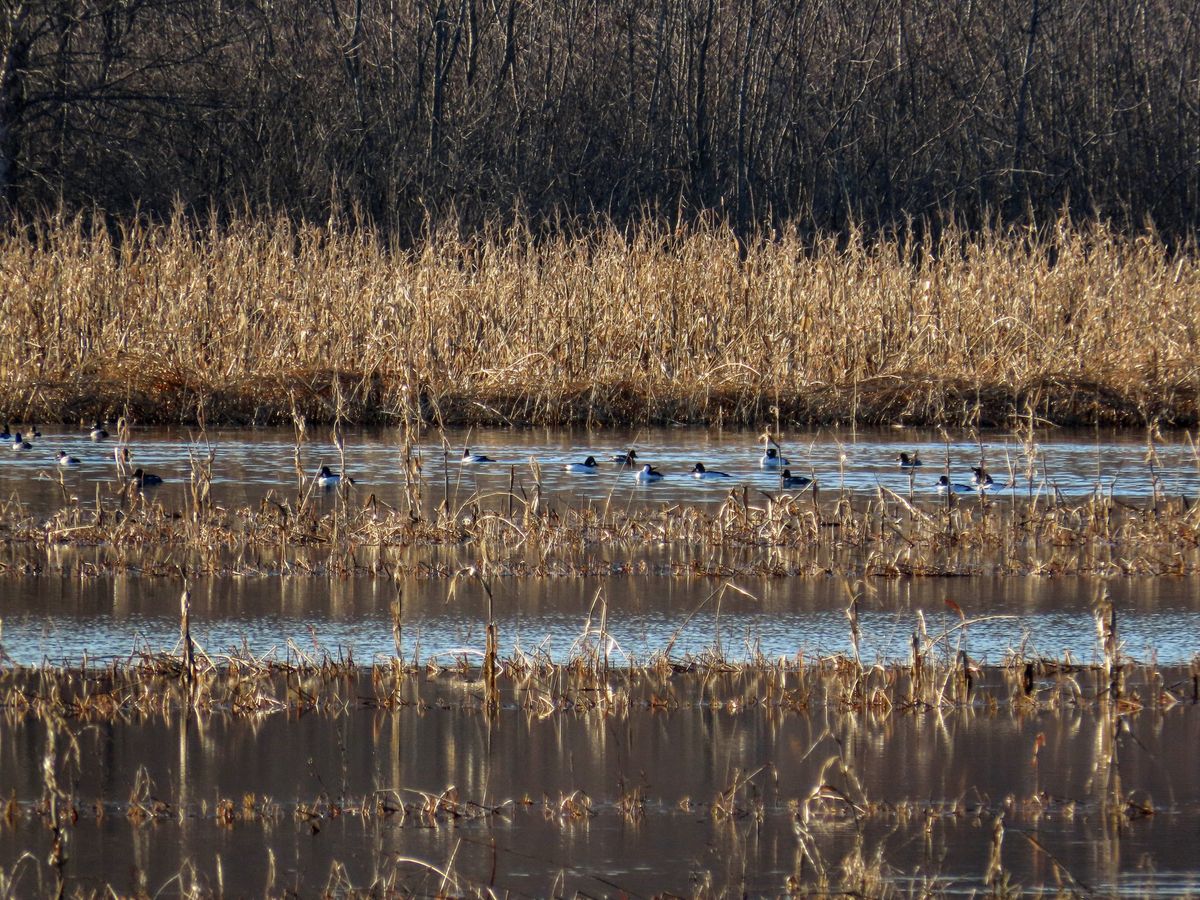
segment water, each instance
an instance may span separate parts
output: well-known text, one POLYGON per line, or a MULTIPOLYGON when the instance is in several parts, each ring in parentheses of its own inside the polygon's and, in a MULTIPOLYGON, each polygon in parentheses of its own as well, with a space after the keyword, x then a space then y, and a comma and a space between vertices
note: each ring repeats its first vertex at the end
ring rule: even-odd
MULTIPOLYGON (((849 714, 761 705, 753 687, 701 676, 669 685, 678 706, 535 715, 510 694, 494 719, 484 716, 454 675, 424 678, 420 704, 388 711, 366 708, 373 687, 351 675, 336 713, 206 714, 66 718, 54 742, 54 771, 81 811, 69 830, 63 874, 70 890, 176 895, 191 887, 232 896, 374 889, 429 894, 492 890, 517 896, 732 893, 778 895, 795 879, 812 887, 816 862, 801 855, 795 813, 821 782, 852 789, 826 762, 839 757, 862 785, 857 818, 836 802, 817 810, 807 826, 833 887, 856 844, 902 893, 983 891, 994 820, 1004 814, 1003 866, 1015 885, 1109 895, 1200 895, 1194 836, 1200 832, 1200 706, 1183 703, 1108 719, 1090 705, 849 714), (131 796, 151 811, 145 821, 128 813, 131 796), (426 802, 450 790, 455 804, 426 802)), ((606 577, 495 578, 491 605, 503 654, 529 653, 561 662, 601 647, 616 665, 665 653, 678 660, 715 651, 732 660, 850 652, 847 585, 840 579, 642 575, 698 562, 719 569, 755 551, 677 546, 627 551, 598 546, 580 560, 606 577)), ((1011 652, 1092 662, 1099 656, 1092 609, 1104 595, 1115 605, 1126 657, 1187 668, 1200 650, 1200 578, 970 578, 877 579, 857 584, 863 660, 905 660, 916 630, 935 656, 965 649, 975 662, 998 663, 1011 652)), ((633 432, 508 431, 452 432, 448 465, 439 444, 422 444, 421 504, 503 504, 532 494, 539 460, 543 502, 561 507, 605 503, 615 509, 722 503, 731 489, 777 490, 752 434, 662 429, 633 432), (649 487, 609 465, 598 475, 568 476, 563 464, 632 447, 669 476, 649 487), (733 473, 729 483, 699 483, 686 476, 695 461, 733 473), (500 462, 463 468, 455 460, 466 442, 500 462)), ((193 636, 215 658, 229 649, 282 658, 327 654, 368 663, 394 654, 392 603, 403 599, 403 655, 442 662, 479 661, 490 604, 478 582, 439 578, 222 576, 195 579, 191 595, 193 636)), ((106 662, 177 645, 180 585, 176 579, 122 574, 83 578, 79 560, 104 557, 107 548, 49 548, 52 575, 0 577, 0 688, 12 663, 106 662)), ((1011 436, 985 435, 983 453, 993 474, 1034 471, 1014 492, 1081 500, 1098 490, 1141 505, 1154 495, 1200 496, 1195 452, 1183 437, 1159 442, 1152 467, 1136 434, 1041 435, 1033 460, 1011 436)), ((50 831, 34 809, 43 795, 49 724, 11 707, 0 726, 0 803, 15 799, 18 813, 0 826, 0 878, 18 896, 54 893, 50 831)), ((894 466, 897 452, 919 450, 926 463, 910 483, 915 499, 932 504, 947 447, 931 432, 881 431, 791 435, 784 449, 795 471, 816 474, 823 490, 910 492, 909 474, 894 466)), ((46 517, 70 500, 112 502, 112 444, 96 446, 79 433, 45 430, 37 450, 22 455, 0 448, 0 491, 12 514, 46 517), (51 463, 59 446, 86 461, 79 470, 59 471, 51 463)), ((309 490, 313 471, 339 459, 323 430, 302 448, 298 482, 290 430, 214 431, 214 502, 236 508, 309 490)), ((351 432, 346 437, 346 469, 359 481, 352 496, 408 508, 395 432, 351 432)), ((134 463, 168 478, 152 495, 170 511, 186 507, 192 445, 185 430, 151 429, 134 433, 134 463)), ((437 571, 452 571, 470 559, 460 547, 392 549, 437 571)), ((980 446, 960 435, 949 446, 956 481, 980 461, 980 446)), ((120 552, 170 571, 175 551, 148 545, 120 552)), ((1169 686, 1183 697, 1190 674, 1180 667, 1169 686)))
MULTIPOLYGON (((1032 889, 1073 880, 1081 894, 1177 895, 1200 892, 1195 836, 1200 830, 1199 707, 1190 704, 1129 714, 1114 737, 1112 721, 1086 707, 1023 712, 968 710, 874 716, 721 704, 753 688, 738 681, 676 676, 680 706, 670 711, 561 713, 542 718, 507 703, 493 720, 466 706, 452 676, 423 681, 425 705, 380 712, 352 705, 337 714, 185 717, 173 714, 63 723, 55 744, 59 785, 68 788, 81 817, 69 827, 65 876, 70 888, 175 894, 192 883, 236 897, 293 890, 311 896, 331 883, 361 889, 387 882, 404 891, 436 894, 442 878, 423 866, 436 866, 461 881, 451 894, 488 887, 520 896, 694 893, 708 885, 718 893, 781 894, 790 876, 812 886, 815 864, 800 855, 794 815, 820 783, 834 786, 857 804, 857 820, 839 800, 812 807, 807 829, 835 888, 841 863, 860 838, 868 862, 879 854, 887 880, 903 891, 920 882, 952 895, 983 891, 995 817, 1004 814, 1003 866, 1013 883, 1032 889), (143 822, 127 813, 132 797, 155 813, 143 822), (848 779, 829 760, 839 760, 855 777, 848 779)), ((44 720, 16 716, 0 732, 0 791, 21 807, 15 822, 0 826, 0 872, 11 872, 24 851, 19 896, 51 894, 50 831, 35 814, 48 738, 44 720)), ((349 683, 346 696, 370 696, 371 685, 349 683)))
MULTIPOLYGON (((569 505, 609 503, 613 508, 650 504, 720 503, 732 489, 779 490, 778 473, 759 469, 762 446, 756 434, 688 428, 627 431, 517 430, 447 431, 447 449, 432 435, 420 444, 422 499, 430 509, 447 494, 456 505, 477 497, 500 506, 507 497, 511 468, 517 495, 531 496, 535 481, 530 460, 537 460, 546 501, 569 505), (632 448, 667 476, 655 485, 638 485, 632 473, 606 461, 609 455, 632 448), (733 476, 720 482, 698 481, 688 475, 696 461, 733 476), (570 475, 562 467, 593 454, 601 463, 597 474, 570 475), (475 466, 459 465, 464 444, 498 462, 475 466)), ((955 481, 968 481, 971 467, 983 464, 1006 488, 996 496, 1058 495, 1068 500, 1085 498, 1098 491, 1136 502, 1159 493, 1195 499, 1200 493, 1200 461, 1186 434, 1156 443, 1156 458, 1151 466, 1144 437, 1126 432, 1046 432, 1030 454, 1015 436, 999 432, 984 434, 982 444, 962 433, 946 443, 937 432, 891 429, 869 431, 821 431, 787 434, 783 451, 794 473, 816 477, 822 489, 874 493, 880 486, 934 502, 936 480, 950 458, 949 473, 955 481), (910 477, 895 464, 898 452, 919 451, 925 465, 910 477)), ((301 483, 295 472, 293 431, 281 429, 216 429, 201 443, 187 430, 155 428, 133 431, 132 463, 167 479, 153 494, 176 509, 184 504, 191 470, 190 452, 198 459, 215 450, 213 495, 217 503, 256 506, 270 493, 289 497, 308 486, 321 465, 341 466, 328 429, 315 430, 301 449, 301 483)), ((18 499, 32 515, 47 515, 72 495, 87 503, 113 487, 113 442, 93 444, 83 431, 46 427, 34 450, 19 454, 0 447, 0 497, 18 499), (84 461, 78 469, 63 470, 54 465, 54 453, 61 448, 84 461)), ((360 497, 372 493, 391 506, 406 509, 398 431, 349 431, 345 437, 346 472, 357 480, 360 497)))
MULTIPOLYGON (((605 643, 614 662, 642 661, 667 649, 675 659, 719 649, 730 660, 851 652, 845 582, 835 578, 744 578, 731 580, 614 575, 606 578, 500 579, 492 584, 502 652, 540 653, 560 663, 598 646, 602 602, 607 611, 605 643)), ((1125 655, 1162 664, 1188 664, 1200 650, 1200 578, 1030 579, 980 578, 877 580, 860 589, 861 653, 866 660, 906 659, 921 619, 938 652, 964 649, 975 659, 999 664, 1012 651, 1058 658, 1068 652, 1080 663, 1099 659, 1093 605, 1105 592, 1116 607, 1125 655), (946 598, 960 605, 969 624, 963 631, 946 598)), ((290 646, 306 653, 351 655, 362 664, 394 653, 391 606, 399 591, 403 600, 404 654, 450 662, 463 655, 476 661, 483 648, 488 601, 477 583, 460 583, 452 590, 448 579, 420 580, 214 577, 197 580, 191 594, 193 635, 210 653, 245 647, 255 654, 287 655, 290 646)), ((138 649, 170 650, 178 640, 179 584, 173 579, 124 576, 85 579, 46 577, 0 579, 0 647, 9 659, 21 663, 121 659, 138 649)))

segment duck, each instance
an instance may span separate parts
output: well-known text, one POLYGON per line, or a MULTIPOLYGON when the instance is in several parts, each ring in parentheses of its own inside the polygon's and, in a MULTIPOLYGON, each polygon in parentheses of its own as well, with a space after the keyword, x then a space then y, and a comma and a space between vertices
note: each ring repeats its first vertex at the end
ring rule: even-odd
POLYGON ((495 460, 483 454, 472 454, 469 448, 464 448, 463 455, 461 459, 461 463, 466 464, 478 464, 495 462, 495 460))
POLYGON ((897 457, 900 469, 909 469, 923 466, 923 462, 919 459, 919 453, 914 451, 911 455, 906 452, 900 452, 897 457))
POLYGON ((323 465, 316 477, 317 484, 322 487, 333 487, 339 485, 344 481, 349 484, 354 484, 354 480, 348 476, 343 476, 339 474, 332 472, 328 465, 323 465))
POLYGON ((993 477, 981 467, 974 467, 972 470, 972 483, 975 488, 982 491, 992 489, 998 487, 993 477))
POLYGON ((804 476, 794 475, 786 467, 780 474, 780 479, 783 486, 791 488, 803 488, 812 483, 812 479, 804 476))
POLYGON ((596 472, 598 466, 594 456, 589 456, 581 463, 571 463, 564 466, 565 471, 576 474, 590 474, 596 472))
POLYGON ((940 476, 936 486, 937 492, 941 494, 970 494, 976 492, 976 488, 971 486, 958 483, 952 483, 947 475, 940 476))
POLYGON ((635 465, 637 455, 635 450, 632 449, 625 453, 614 454, 609 457, 611 461, 626 467, 631 467, 635 465))
POLYGON ((10 432, 9 423, 5 422, 3 428, 2 432, 0 432, 0 442, 12 442, 12 435, 10 432))
POLYGON ((659 481, 663 479, 664 475, 649 464, 645 464, 636 476, 637 481, 641 483, 651 483, 659 481))
POLYGON ((13 451, 24 451, 32 449, 32 444, 28 441, 24 440, 22 433, 18 431, 11 436, 11 442, 10 446, 13 451))
POLYGON ((58 465, 64 467, 76 467, 80 465, 80 460, 72 456, 68 455, 65 451, 60 449, 57 453, 56 457, 58 465))
POLYGON ((94 422, 89 432, 89 438, 94 442, 99 442, 109 437, 109 433, 103 427, 98 421, 94 422))
POLYGON ((775 448, 767 448, 764 454, 760 459, 760 468, 780 468, 789 465, 789 461, 785 458, 779 455, 779 451, 775 448))
POLYGON ((692 477, 699 480, 716 480, 732 477, 727 473, 722 471, 706 469, 703 463, 697 462, 694 467, 691 473, 692 477))
POLYGON ((139 487, 153 486, 163 484, 163 478, 156 474, 146 472, 138 466, 128 478, 129 482, 139 487))

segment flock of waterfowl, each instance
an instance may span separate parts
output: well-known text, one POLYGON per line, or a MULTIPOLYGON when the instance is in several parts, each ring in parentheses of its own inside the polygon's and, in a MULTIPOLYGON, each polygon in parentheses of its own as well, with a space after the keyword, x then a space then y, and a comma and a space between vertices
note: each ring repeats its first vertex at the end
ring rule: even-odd
MULTIPOLYGON (((777 447, 767 446, 757 462, 760 470, 776 473, 781 487, 801 490, 812 484, 813 479, 792 473, 789 460, 782 455, 777 447)), ((939 494, 978 494, 1004 487, 981 467, 974 467, 967 483, 955 482, 943 473, 933 486, 939 494)), ((641 462, 635 449, 610 455, 607 464, 632 471, 637 482, 643 485, 658 482, 669 476, 651 464, 641 462)), ((128 448, 120 447, 115 454, 119 477, 139 487, 163 484, 163 477, 128 465, 128 448)), ((0 434, 0 445, 7 444, 13 452, 29 452, 36 448, 29 438, 38 439, 42 433, 35 428, 31 433, 10 432, 7 422, 0 434)), ((343 473, 334 472, 328 465, 322 465, 313 479, 318 486, 332 488, 343 482, 353 484, 354 480, 343 473)), ((737 477, 728 472, 708 468, 701 462, 696 462, 688 474, 695 480, 717 482, 737 477)), ((590 454, 583 461, 564 464, 563 468, 568 474, 591 475, 602 471, 602 465, 590 454)), ((465 448, 460 459, 462 465, 480 466, 500 462, 492 457, 465 448)), ((899 468, 914 471, 923 465, 918 453, 900 452, 896 458, 899 468)), ((80 467, 81 461, 60 448, 54 458, 56 465, 68 468, 80 467)), ((85 433, 92 442, 103 442, 110 435, 101 423, 97 422, 85 433)), ((761 440, 768 444, 775 442, 765 435, 761 440)))
MULTIPOLYGON (((954 482, 945 474, 933 485, 938 493, 975 494, 1001 489, 1003 485, 997 481, 981 467, 974 467, 968 484, 954 482)), ((777 472, 780 484, 785 488, 804 489, 812 483, 813 479, 791 473, 789 460, 781 455, 777 448, 768 446, 757 462, 761 470, 777 472)), ((639 483, 655 483, 668 476, 649 463, 639 464, 636 449, 609 456, 609 462, 621 468, 636 470, 635 477, 639 483)), ((689 474, 694 479, 704 481, 719 481, 736 477, 730 473, 708 468, 701 462, 696 462, 689 474)), ((568 463, 562 468, 570 474, 589 475, 601 471, 601 464, 590 454, 581 462, 568 463)), ((900 452, 896 458, 900 469, 915 470, 924 465, 918 453, 900 452)), ((478 465, 498 462, 497 460, 465 448, 460 462, 465 465, 478 465)))
MULTIPOLYGON (((138 487, 157 485, 163 483, 162 477, 156 474, 146 472, 140 467, 131 469, 128 465, 128 449, 120 448, 115 455, 119 477, 138 487)), ((6 422, 0 434, 0 446, 8 445, 12 451, 22 453, 35 450, 37 446, 28 438, 39 439, 43 436, 36 427, 26 435, 19 431, 12 432, 6 422)), ((81 464, 81 459, 68 454, 65 450, 59 449, 54 457, 55 465, 65 468, 78 468, 81 464)), ((88 430, 87 435, 90 440, 97 443, 106 440, 110 434, 98 421, 88 430)))
MULTIPOLYGON (((635 470, 635 479, 640 483, 654 483, 662 480, 667 476, 649 463, 639 463, 636 450, 631 449, 625 452, 614 454, 609 457, 609 462, 620 468, 635 470)), ((780 480, 785 487, 803 488, 811 483, 811 479, 791 473, 788 460, 780 455, 776 448, 768 448, 759 461, 760 469, 778 471, 780 480)), ((702 462, 696 462, 689 473, 692 478, 703 481, 719 481, 736 477, 727 472, 707 468, 702 462)), ((594 456, 588 456, 581 462, 569 463, 564 466, 565 471, 572 474, 594 474, 602 469, 594 456)), ((466 449, 461 460, 463 464, 476 464, 496 461, 489 457, 473 453, 466 449)))

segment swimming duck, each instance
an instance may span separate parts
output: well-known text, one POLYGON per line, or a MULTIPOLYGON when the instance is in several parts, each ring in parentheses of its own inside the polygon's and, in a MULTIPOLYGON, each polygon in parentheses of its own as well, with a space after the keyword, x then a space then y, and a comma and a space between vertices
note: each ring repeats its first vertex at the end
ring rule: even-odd
POLYGON ((988 490, 997 486, 992 476, 985 471, 982 467, 974 467, 972 470, 972 483, 974 487, 980 490, 988 490))
POLYGON ((564 466, 566 472, 578 474, 590 474, 595 473, 598 467, 596 460, 593 456, 588 456, 583 463, 571 463, 564 466))
POLYGON ((28 441, 24 440, 21 432, 17 432, 11 436, 11 442, 10 446, 13 451, 23 451, 31 449, 33 445, 28 441))
POLYGON ((135 469, 128 479, 131 483, 139 487, 153 486, 162 484, 163 480, 159 475, 145 472, 141 467, 135 469))
POLYGON ((316 477, 317 484, 322 487, 333 487, 339 485, 343 480, 347 483, 354 484, 354 480, 347 476, 343 477, 342 475, 332 472, 328 465, 323 465, 316 477))
POLYGON ((911 454, 904 452, 900 452, 897 457, 900 468, 905 469, 913 468, 922 466, 923 462, 920 460, 918 451, 911 454))
POLYGON ((12 438, 12 434, 10 433, 9 424, 5 421, 2 432, 0 432, 0 442, 11 442, 12 438))
POLYGON ((94 422, 90 430, 89 435, 90 439, 94 442, 98 442, 108 438, 109 434, 102 426, 99 422, 94 422))
POLYGON ((779 455, 779 451, 775 448, 767 448, 764 454, 760 459, 760 468, 778 468, 789 465, 789 461, 779 455))
POLYGON ((971 486, 958 483, 952 483, 947 475, 940 476, 936 486, 938 493, 943 494, 951 493, 956 494, 970 494, 976 492, 976 488, 971 486))
POLYGON ((80 465, 79 459, 68 455, 65 451, 60 449, 57 453, 56 459, 59 466, 66 467, 76 467, 80 465))
POLYGON ((462 464, 478 464, 495 462, 495 460, 483 454, 472 454, 469 448, 465 448, 461 460, 462 464))
POLYGON ((699 480, 717 480, 731 477, 727 472, 706 469, 703 463, 697 462, 692 471, 692 477, 699 480))
POLYGON ((802 476, 791 474, 789 469, 785 468, 780 474, 781 483, 784 487, 797 488, 803 488, 812 483, 812 479, 802 476))
POLYGON ((641 470, 637 473, 636 478, 639 483, 651 483, 659 481, 663 479, 664 475, 649 464, 645 464, 641 470))
POLYGON ((625 453, 614 454, 609 457, 611 461, 626 467, 631 467, 635 465, 635 461, 637 456, 636 451, 632 449, 625 453))

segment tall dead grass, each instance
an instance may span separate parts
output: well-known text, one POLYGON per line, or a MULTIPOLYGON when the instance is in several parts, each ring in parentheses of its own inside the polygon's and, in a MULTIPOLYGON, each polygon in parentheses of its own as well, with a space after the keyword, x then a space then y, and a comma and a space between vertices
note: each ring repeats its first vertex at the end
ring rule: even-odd
POLYGON ((642 574, 714 577, 827 575, 885 577, 972 575, 1110 576, 1200 574, 1200 504, 1168 498, 1142 507, 1100 495, 1075 504, 1037 499, 950 499, 916 504, 882 488, 873 499, 834 495, 820 502, 812 495, 732 494, 715 510, 686 505, 651 509, 558 508, 538 502, 517 501, 512 513, 486 507, 474 498, 452 508, 442 504, 427 516, 396 508, 346 489, 332 509, 306 497, 270 496, 254 507, 172 510, 141 494, 70 501, 49 517, 31 515, 19 502, 0 505, 0 575, 53 574, 81 578, 131 573, 176 576, 181 566, 196 575, 311 575, 456 578, 468 571, 479 577, 596 577, 642 574))
POLYGON ((1030 413, 1060 423, 1200 422, 1200 258, 1193 249, 1171 253, 1154 236, 1126 237, 1100 225, 1062 226, 1052 235, 947 232, 936 242, 803 241, 793 234, 743 247, 717 226, 671 233, 645 229, 630 237, 611 230, 540 242, 522 231, 484 233, 467 240, 440 234, 413 251, 389 251, 364 232, 245 220, 201 231, 180 220, 159 226, 131 225, 116 238, 60 217, 25 235, 0 237, 0 409, 13 420, 76 420, 124 412, 139 421, 288 422, 297 411, 314 421, 333 420, 339 409, 360 422, 390 422, 419 416, 447 423, 628 423, 677 421, 746 424, 780 420, 987 424, 1030 413))

